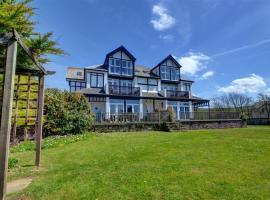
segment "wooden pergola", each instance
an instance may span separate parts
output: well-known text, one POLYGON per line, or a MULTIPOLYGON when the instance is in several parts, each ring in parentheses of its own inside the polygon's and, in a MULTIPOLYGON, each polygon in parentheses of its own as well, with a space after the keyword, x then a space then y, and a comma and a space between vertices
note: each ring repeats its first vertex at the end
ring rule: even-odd
MULTIPOLYGON (((40 165, 41 153, 41 149, 43 118, 44 92, 44 83, 45 75, 49 74, 41 65, 36 58, 31 50, 23 43, 22 39, 18 33, 14 29, 12 32, 6 33, 0 33, 0 46, 4 47, 6 52, 4 66, 0 66, 0 71, 3 75, 3 81, 1 99, 0 138, 0 198, 1 200, 5 199, 6 191, 7 178, 8 168, 8 160, 9 150, 11 131, 12 113, 13 107, 13 100, 15 80, 15 76, 17 75, 17 79, 15 99, 15 113, 13 113, 13 137, 17 136, 16 135, 17 121, 18 103, 18 99, 20 92, 20 75, 26 75, 29 77, 33 76, 38 77, 38 85, 37 98, 35 135, 36 143, 36 151, 35 164, 38 168, 40 165), (35 67, 29 68, 16 68, 17 51, 18 45, 28 56, 33 62, 35 67)), ((28 81, 27 89, 30 94, 30 81, 28 81)), ((27 98, 25 100, 29 102, 29 94, 27 94, 27 98)), ((29 103, 26 104, 29 106, 29 103)))

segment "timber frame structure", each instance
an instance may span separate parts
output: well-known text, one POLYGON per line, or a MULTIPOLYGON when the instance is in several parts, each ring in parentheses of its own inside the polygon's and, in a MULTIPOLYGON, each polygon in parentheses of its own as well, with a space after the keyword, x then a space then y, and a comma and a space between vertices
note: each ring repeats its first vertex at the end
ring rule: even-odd
MULTIPOLYGON (((3 83, 1 93, 1 102, 0 100, 1 108, 0 135, 0 200, 5 199, 6 193, 7 178, 8 168, 8 158, 10 141, 13 101, 14 89, 15 81, 15 77, 17 74, 17 80, 15 98, 15 112, 13 118, 13 137, 16 136, 18 104, 18 97, 20 93, 20 75, 26 75, 30 77, 28 80, 33 76, 38 77, 38 84, 37 99, 37 105, 35 129, 36 151, 35 164, 38 168, 40 166, 42 134, 43 118, 44 92, 44 85, 45 75, 53 74, 55 72, 50 72, 46 71, 38 61, 33 52, 23 43, 22 39, 15 29, 11 32, 7 33, 0 33, 0 46, 4 47, 6 52, 4 66, 0 66, 0 73, 3 74, 3 83), (22 68, 16 69, 17 50, 18 44, 33 62, 36 67, 35 69, 22 68)), ((27 88, 28 92, 27 96, 26 101, 29 101, 31 83, 28 81, 27 88)), ((26 120, 28 118, 26 115, 26 120)))

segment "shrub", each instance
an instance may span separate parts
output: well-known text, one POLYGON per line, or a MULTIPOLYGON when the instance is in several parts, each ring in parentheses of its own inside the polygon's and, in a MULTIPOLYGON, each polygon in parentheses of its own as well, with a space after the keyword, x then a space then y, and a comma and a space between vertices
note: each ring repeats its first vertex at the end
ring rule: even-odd
POLYGON ((46 136, 51 135, 56 135, 77 134, 82 133, 87 130, 91 128, 92 121, 92 117, 90 105, 84 95, 79 93, 75 93, 63 92, 57 89, 47 89, 45 94, 44 115, 45 113, 44 130, 46 136))
POLYGON ((18 159, 14 157, 9 157, 8 162, 8 169, 12 169, 12 168, 16 167, 17 163, 18 163, 18 159))
POLYGON ((171 106, 170 105, 167 109, 167 110, 169 114, 169 121, 171 122, 175 122, 176 120, 176 114, 171 106))

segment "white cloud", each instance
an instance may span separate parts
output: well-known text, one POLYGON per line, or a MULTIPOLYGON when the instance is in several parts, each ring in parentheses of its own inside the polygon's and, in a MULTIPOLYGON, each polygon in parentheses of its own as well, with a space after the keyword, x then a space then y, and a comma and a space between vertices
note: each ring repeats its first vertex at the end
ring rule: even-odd
POLYGON ((214 75, 215 73, 215 72, 211 70, 206 72, 201 76, 201 80, 205 80, 214 75))
POLYGON ((175 23, 175 18, 169 15, 167 9, 163 6, 160 4, 156 4, 158 5, 154 5, 152 9, 152 13, 158 17, 159 18, 151 20, 151 24, 152 23, 155 30, 162 31, 171 28, 175 23))
POLYGON ((270 95, 270 88, 269 88, 265 90, 264 93, 268 95, 270 95))
POLYGON ((210 57, 204 54, 199 52, 199 53, 190 52, 185 56, 181 57, 177 59, 180 64, 182 65, 181 72, 184 74, 192 75, 196 75, 196 73, 202 70, 207 68, 206 65, 207 63, 210 59, 210 57))
POLYGON ((229 92, 246 93, 257 93, 261 91, 266 85, 265 81, 264 81, 263 77, 259 76, 255 74, 251 74, 250 76, 237 79, 233 80, 230 84, 229 86, 219 88, 218 91, 220 92, 231 93, 229 92))

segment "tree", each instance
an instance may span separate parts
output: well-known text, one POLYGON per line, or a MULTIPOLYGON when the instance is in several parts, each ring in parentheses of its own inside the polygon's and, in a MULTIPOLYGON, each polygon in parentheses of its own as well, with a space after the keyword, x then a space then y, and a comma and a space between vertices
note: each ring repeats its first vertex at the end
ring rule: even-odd
POLYGON ((58 134, 62 135, 71 134, 78 134, 88 130, 91 128, 92 121, 92 117, 90 105, 84 95, 79 93, 75 93, 63 92, 57 89, 47 89, 45 94, 45 98, 44 111, 45 117, 44 128, 46 135, 51 135, 58 134))
POLYGON ((270 119, 270 95, 265 94, 261 93, 259 93, 258 96, 258 100, 262 105, 263 110, 264 110, 267 115, 267 118, 270 119))
POLYGON ((212 99, 212 101, 213 107, 219 110, 225 111, 234 110, 240 112, 241 114, 246 113, 246 114, 248 113, 248 109, 251 105, 253 101, 252 98, 244 94, 236 93, 229 93, 212 99))
MULTIPOLYGON (((35 25, 38 24, 30 19, 35 15, 35 10, 30 4, 33 0, 0 0, 0 32, 9 32, 15 29, 23 37, 23 41, 31 50, 36 56, 41 63, 45 64, 50 61, 47 56, 48 54, 61 55, 65 53, 62 49, 58 47, 58 43, 52 39, 53 33, 49 32, 44 34, 39 33, 35 31, 35 25)), ((32 67, 33 65, 32 61, 29 58, 22 50, 23 49, 18 48, 17 67, 32 67)), ((0 50, 0 65, 3 66, 5 51, 3 47, 0 50)))

